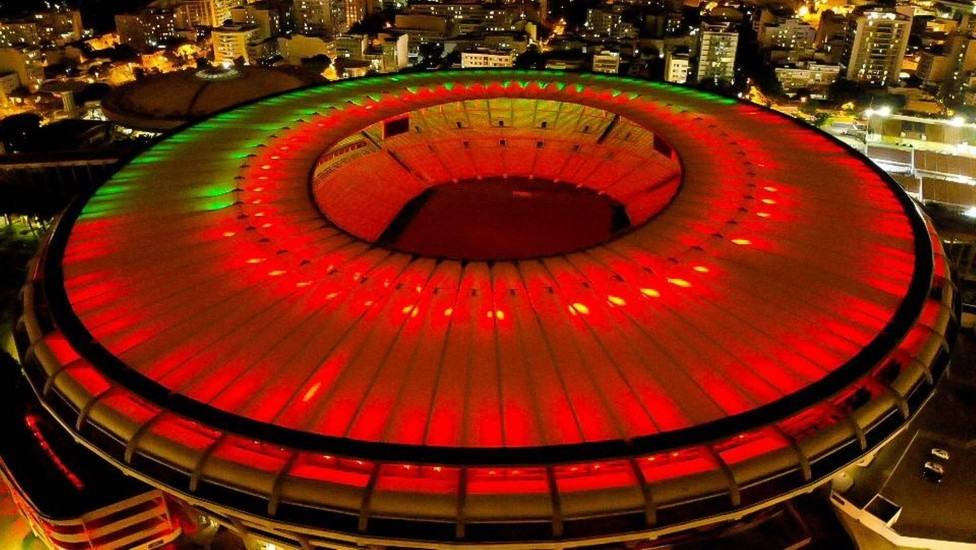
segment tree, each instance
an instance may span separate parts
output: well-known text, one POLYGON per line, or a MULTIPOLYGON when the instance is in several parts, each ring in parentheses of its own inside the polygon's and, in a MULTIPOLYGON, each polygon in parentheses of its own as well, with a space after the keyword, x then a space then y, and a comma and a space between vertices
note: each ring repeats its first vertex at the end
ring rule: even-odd
POLYGON ((40 127, 43 118, 35 114, 27 113, 13 115, 0 120, 0 137, 6 152, 17 152, 22 150, 28 142, 29 143, 40 127))
POLYGON ((515 67, 522 69, 543 69, 545 66, 545 58, 541 53, 537 45, 533 44, 532 43, 526 51, 517 57, 514 63, 515 67))

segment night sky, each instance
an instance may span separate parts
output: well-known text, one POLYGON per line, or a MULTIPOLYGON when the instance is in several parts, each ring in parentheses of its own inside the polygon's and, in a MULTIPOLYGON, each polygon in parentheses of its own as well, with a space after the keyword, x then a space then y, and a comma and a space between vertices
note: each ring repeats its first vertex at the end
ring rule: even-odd
MULTIPOLYGON (((85 28, 92 28, 99 32, 105 32, 114 30, 114 15, 134 11, 146 5, 152 0, 68 0, 64 3, 72 7, 80 7, 85 28)), ((48 0, 0 0, 0 17, 15 17, 23 13, 43 9, 53 3, 48 0)))

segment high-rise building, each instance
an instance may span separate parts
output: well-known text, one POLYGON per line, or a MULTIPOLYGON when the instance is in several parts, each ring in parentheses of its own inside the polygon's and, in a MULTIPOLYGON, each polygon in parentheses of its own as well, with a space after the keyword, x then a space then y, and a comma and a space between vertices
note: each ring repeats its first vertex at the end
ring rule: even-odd
POLYGON ((912 18, 883 7, 872 7, 855 11, 849 23, 849 52, 847 56, 847 65, 846 78, 852 81, 876 85, 888 85, 897 82, 908 42, 912 22, 912 18))
POLYGON ((210 7, 210 11, 212 15, 212 19, 211 26, 216 27, 222 26, 228 19, 231 19, 231 9, 235 7, 241 3, 241 0, 208 0, 210 7))
POLYGON ((31 46, 37 46, 46 43, 61 45, 81 38, 82 25, 79 11, 59 7, 33 13, 29 19, 0 21, 0 46, 26 45, 31 46))
POLYGON ((150 50, 155 48, 168 38, 177 36, 177 17, 173 9, 147 9, 135 14, 121 14, 115 16, 116 28, 121 42, 139 50, 150 50))
POLYGON ((621 15, 616 11, 609 8, 603 8, 599 9, 591 9, 587 10, 587 15, 584 27, 588 34, 596 36, 610 37, 621 20, 621 15))
POLYGON ((32 21, 0 21, 0 46, 12 46, 21 44, 23 45, 38 46, 40 42, 40 32, 37 23, 32 21))
POLYGON ((971 91, 969 83, 976 72, 976 21, 969 17, 965 17, 956 32, 951 36, 945 49, 946 63, 945 79, 940 94, 943 100, 950 105, 954 105, 963 101, 966 93, 971 91))
POLYGON ((214 28, 212 36, 215 63, 235 62, 239 59, 243 59, 244 63, 248 64, 252 62, 253 52, 252 45, 261 42, 260 31, 257 26, 233 25, 214 28))
POLYGON ((12 72, 17 74, 20 84, 32 92, 36 92, 44 79, 44 56, 39 49, 31 47, 0 47, 0 73, 12 72))
POLYGON ((735 77, 734 65, 739 35, 732 23, 703 23, 700 29, 697 62, 695 72, 695 80, 701 82, 712 79, 715 83, 723 82, 730 83, 735 77))
POLYGON ((294 0, 294 10, 296 25, 296 31, 300 34, 318 36, 333 34, 333 24, 331 4, 331 0, 294 0))
POLYGON ((367 12, 367 0, 333 0, 332 12, 333 14, 333 24, 334 32, 347 32, 351 26, 365 17, 367 12))
POLYGON ((291 4, 287 3, 258 1, 254 3, 239 6, 231 9, 231 17, 234 25, 241 25, 258 26, 261 39, 274 38, 287 34, 294 30, 291 20, 291 4))

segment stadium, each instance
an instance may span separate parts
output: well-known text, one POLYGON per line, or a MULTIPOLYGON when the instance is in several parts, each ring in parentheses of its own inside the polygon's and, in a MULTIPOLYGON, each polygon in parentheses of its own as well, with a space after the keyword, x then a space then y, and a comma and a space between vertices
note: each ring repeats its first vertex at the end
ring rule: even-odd
POLYGON ((44 408, 83 445, 120 470, 267 548, 435 548, 492 545, 499 548, 622 548, 738 519, 823 485, 837 471, 874 453, 912 418, 947 365, 959 302, 939 240, 921 211, 889 178, 830 137, 761 107, 662 83, 586 74, 494 70, 405 74, 332 83, 260 100, 175 132, 126 164, 91 196, 68 208, 31 268, 15 337, 27 378, 44 408))

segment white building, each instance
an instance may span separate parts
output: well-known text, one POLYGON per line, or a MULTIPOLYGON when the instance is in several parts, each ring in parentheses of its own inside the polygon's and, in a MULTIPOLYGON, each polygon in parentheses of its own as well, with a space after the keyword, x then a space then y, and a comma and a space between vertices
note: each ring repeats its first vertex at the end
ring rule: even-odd
POLYGON ((462 52, 461 57, 461 68, 496 68, 513 67, 516 56, 515 53, 511 51, 481 50, 462 52))
POLYGON ((212 33, 212 38, 215 63, 232 62, 242 57, 247 65, 253 61, 251 45, 260 42, 259 28, 255 26, 232 25, 215 28, 212 33))
POLYGON ((592 71, 595 72, 613 74, 618 74, 620 65, 620 56, 619 52, 604 51, 599 53, 594 54, 592 62, 592 71))
POLYGON ((882 8, 874 8, 865 11, 852 21, 853 36, 847 66, 846 78, 852 81, 880 85, 887 85, 896 83, 899 77, 900 70, 907 47, 913 18, 882 8))
POLYGON ((786 94, 792 96, 802 90, 810 90, 812 99, 826 99, 829 87, 840 75, 841 67, 837 65, 831 65, 811 63, 796 67, 775 67, 776 76, 786 94))
POLYGON ((735 77, 734 66, 739 36, 733 25, 728 23, 710 24, 701 25, 700 32, 697 63, 695 73, 695 81, 700 82, 707 80, 713 80, 717 82, 731 82, 735 77))
POLYGON ((673 83, 683 84, 687 82, 690 69, 690 61, 688 52, 679 53, 672 50, 667 50, 665 58, 665 71, 664 75, 665 81, 673 83))

